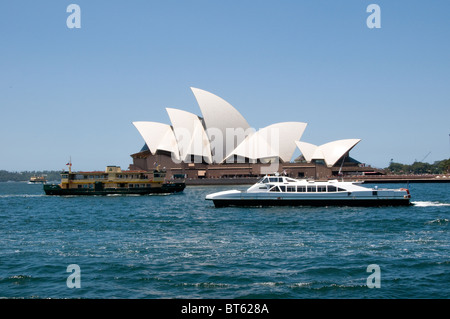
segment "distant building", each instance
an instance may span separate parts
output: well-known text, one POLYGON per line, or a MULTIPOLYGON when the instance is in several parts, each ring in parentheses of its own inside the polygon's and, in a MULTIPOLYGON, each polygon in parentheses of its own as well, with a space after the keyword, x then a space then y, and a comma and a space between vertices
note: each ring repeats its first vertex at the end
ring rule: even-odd
POLYGON ((331 178, 341 175, 358 175, 376 173, 374 169, 367 167, 349 156, 350 151, 361 139, 349 139, 334 141, 318 146, 300 141, 307 124, 302 122, 288 122, 276 123, 255 131, 235 108, 223 99, 207 91, 191 88, 201 110, 202 117, 179 109, 166 108, 172 125, 162 123, 141 121, 133 123, 145 141, 144 147, 138 152, 130 156, 134 159, 129 169, 150 170, 158 166, 167 170, 167 176, 184 177, 191 179, 257 178, 268 173, 276 172, 297 178, 311 178, 320 179, 331 178), (301 156, 293 160, 296 147, 300 150, 301 156))

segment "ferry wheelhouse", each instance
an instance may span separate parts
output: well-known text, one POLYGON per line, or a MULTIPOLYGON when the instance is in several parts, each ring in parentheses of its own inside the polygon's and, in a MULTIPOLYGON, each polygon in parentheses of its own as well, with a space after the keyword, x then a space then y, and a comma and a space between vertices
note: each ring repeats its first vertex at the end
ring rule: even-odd
POLYGON ((156 193, 171 193, 182 192, 185 187, 185 182, 166 181, 166 171, 157 169, 152 172, 144 171, 131 171, 133 170, 122 171, 119 166, 107 166, 105 171, 76 172, 72 172, 69 165, 69 170, 61 172, 61 183, 58 185, 44 185, 44 190, 47 195, 98 195, 121 194, 133 194, 142 195, 156 193))
POLYGON ((404 188, 397 189, 371 188, 361 186, 362 182, 346 182, 335 180, 321 181, 299 180, 283 176, 276 175, 274 176, 266 176, 245 191, 233 190, 224 191, 207 195, 205 200, 212 200, 216 207, 231 206, 327 206, 335 205, 348 206, 387 206, 410 205, 410 200, 411 196, 409 190, 404 188))

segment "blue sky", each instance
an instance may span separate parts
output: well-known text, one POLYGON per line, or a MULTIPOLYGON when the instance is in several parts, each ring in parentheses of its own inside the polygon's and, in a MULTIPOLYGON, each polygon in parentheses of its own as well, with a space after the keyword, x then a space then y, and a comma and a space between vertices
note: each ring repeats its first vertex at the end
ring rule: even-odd
POLYGON ((276 122, 299 121, 309 123, 301 140, 318 145, 339 139, 358 138, 363 139, 351 152, 352 157, 376 167, 387 167, 390 160, 407 164, 424 159, 429 163, 450 157, 450 19, 450 1, 359 1, 242 0, 88 1, 77 0, 31 1, 0 1, 0 170, 62 170, 71 156, 74 170, 102 169, 107 165, 119 165, 125 168, 132 162, 130 155, 140 150, 145 142, 131 123, 136 120, 170 123, 165 107, 174 107, 202 115, 189 86, 200 88, 222 97, 238 109, 252 127, 258 129, 276 122), (81 7, 81 29, 68 29, 66 7, 73 2, 81 7), (381 7, 381 29, 368 29, 366 7, 373 2, 381 7))

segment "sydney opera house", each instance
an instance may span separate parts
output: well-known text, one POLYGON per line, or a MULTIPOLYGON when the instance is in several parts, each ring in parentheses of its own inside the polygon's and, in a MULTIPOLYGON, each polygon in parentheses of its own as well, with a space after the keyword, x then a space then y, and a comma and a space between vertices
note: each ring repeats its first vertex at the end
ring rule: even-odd
POLYGON ((137 153, 131 155, 133 162, 129 169, 151 170, 158 166, 167 170, 167 176, 182 178, 189 180, 208 179, 214 180, 255 178, 276 172, 296 178, 312 178, 319 179, 334 178, 340 175, 354 175, 371 174, 375 171, 350 157, 349 151, 359 143, 361 139, 347 139, 333 141, 320 145, 300 141, 308 123, 290 121, 272 124, 259 130, 253 129, 241 114, 225 100, 209 92, 195 88, 191 88, 200 109, 202 116, 178 109, 166 108, 171 124, 145 121, 132 122, 145 142, 144 147, 137 153), (298 150, 301 155, 294 159, 294 153, 298 150))

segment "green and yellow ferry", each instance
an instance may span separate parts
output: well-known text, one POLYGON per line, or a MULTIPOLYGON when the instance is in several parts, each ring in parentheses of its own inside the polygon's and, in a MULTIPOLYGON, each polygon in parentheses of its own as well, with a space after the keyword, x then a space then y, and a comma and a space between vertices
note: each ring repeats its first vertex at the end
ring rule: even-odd
POLYGON ((46 195, 104 195, 121 194, 125 195, 132 194, 136 195, 157 194, 162 194, 182 192, 185 187, 185 183, 180 181, 166 181, 166 172, 157 168, 151 172, 145 171, 130 170, 122 171, 119 166, 107 166, 105 171, 75 172, 71 172, 71 165, 69 165, 69 170, 61 172, 61 183, 57 185, 55 184, 45 184, 43 188, 46 195))

